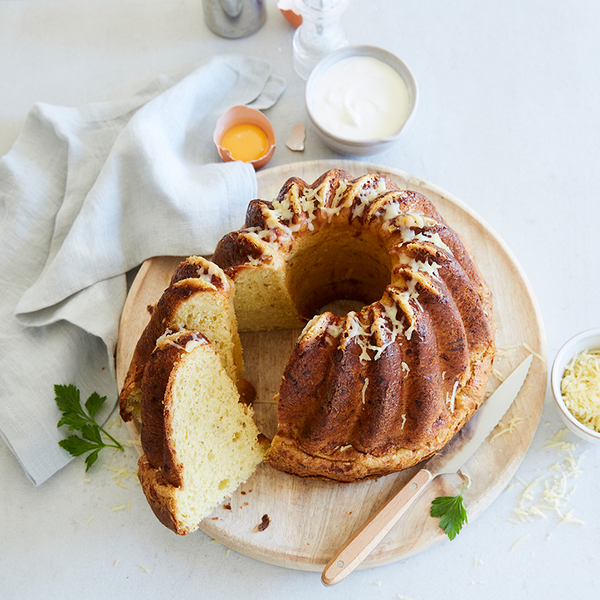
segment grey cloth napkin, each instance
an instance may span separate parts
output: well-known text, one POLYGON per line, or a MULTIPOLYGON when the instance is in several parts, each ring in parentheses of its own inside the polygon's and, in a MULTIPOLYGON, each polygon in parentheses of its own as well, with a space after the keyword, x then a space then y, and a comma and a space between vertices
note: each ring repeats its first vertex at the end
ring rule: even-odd
POLYGON ((114 357, 119 318, 127 292, 126 273, 153 255, 211 254, 221 236, 242 224, 247 203, 257 195, 254 169, 245 163, 219 163, 211 138, 217 118, 230 107, 242 103, 265 109, 275 103, 285 87, 283 80, 272 75, 269 62, 249 56, 223 55, 211 59, 183 77, 161 76, 133 97, 75 108, 37 104, 32 108, 12 149, 0 161, 0 280, 3 288, 0 303, 0 432, 34 484, 40 484, 72 459, 57 443, 68 432, 56 428, 60 415, 55 403, 53 385, 74 383, 81 391, 83 402, 94 391, 109 397, 101 419, 113 410, 118 392, 114 374, 114 357))

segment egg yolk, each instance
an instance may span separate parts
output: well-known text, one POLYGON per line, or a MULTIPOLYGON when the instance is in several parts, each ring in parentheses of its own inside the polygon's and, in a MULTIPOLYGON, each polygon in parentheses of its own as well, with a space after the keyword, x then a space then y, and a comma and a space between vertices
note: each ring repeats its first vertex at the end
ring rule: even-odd
POLYGON ((268 150, 269 146, 266 134, 262 129, 255 125, 247 123, 243 123, 234 126, 225 133, 220 143, 221 146, 229 151, 233 159, 248 162, 259 158, 265 155, 268 150))

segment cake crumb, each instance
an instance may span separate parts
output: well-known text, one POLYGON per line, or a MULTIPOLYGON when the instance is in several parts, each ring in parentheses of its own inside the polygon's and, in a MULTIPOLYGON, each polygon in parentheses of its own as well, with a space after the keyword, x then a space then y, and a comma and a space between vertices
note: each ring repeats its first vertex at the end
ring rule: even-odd
POLYGON ((258 526, 258 531, 261 532, 265 530, 270 524, 270 520, 269 516, 266 514, 262 516, 261 522, 258 526))

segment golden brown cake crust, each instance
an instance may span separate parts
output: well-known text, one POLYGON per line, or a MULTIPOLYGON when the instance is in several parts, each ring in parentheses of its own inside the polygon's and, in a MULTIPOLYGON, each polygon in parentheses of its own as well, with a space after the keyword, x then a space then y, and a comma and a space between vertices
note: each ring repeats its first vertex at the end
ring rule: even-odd
POLYGON ((185 535, 189 532, 181 527, 178 520, 175 517, 176 511, 175 502, 173 496, 173 486, 164 480, 160 471, 151 466, 145 454, 140 457, 138 464, 138 476, 148 503, 155 515, 162 524, 179 535, 185 535))
POLYGON ((178 330, 181 326, 174 322, 173 316, 182 305, 191 299, 198 293, 218 291, 227 294, 230 284, 226 278, 216 273, 206 273, 211 264, 206 259, 196 256, 192 256, 181 262, 172 277, 169 286, 161 296, 156 305, 148 308, 151 314, 150 320, 137 343, 134 352, 119 398, 120 413, 123 420, 128 421, 135 417, 140 418, 139 409, 142 376, 146 364, 156 345, 157 339, 170 329, 178 330))
POLYGON ((138 462, 138 476, 149 505, 161 523, 181 536, 187 533, 176 517, 177 509, 174 497, 175 488, 179 488, 183 481, 182 475, 183 467, 177 460, 165 428, 165 411, 169 409, 165 404, 172 373, 177 367, 181 357, 185 355, 187 343, 209 344, 208 340, 197 332, 182 332, 166 337, 155 348, 145 365, 141 384, 142 398, 142 420, 141 443, 143 454, 138 462))
MULTIPOLYGON (((251 290, 253 272, 263 269, 284 272, 283 295, 289 295, 299 317, 310 318, 321 305, 341 297, 359 299, 369 304, 359 313, 343 319, 327 313, 306 329, 289 359, 278 396, 278 430, 266 459, 272 467, 299 476, 349 482, 384 475, 413 465, 441 449, 468 420, 482 402, 495 355, 493 311, 490 292, 464 240, 448 226, 433 204, 423 194, 399 189, 389 178, 375 173, 355 179, 342 170, 330 170, 310 185, 297 178, 289 178, 273 202, 255 200, 249 204, 243 229, 223 237, 212 259, 231 277, 242 295, 245 285, 251 290)), ((237 313, 244 311, 244 297, 236 298, 237 313)))

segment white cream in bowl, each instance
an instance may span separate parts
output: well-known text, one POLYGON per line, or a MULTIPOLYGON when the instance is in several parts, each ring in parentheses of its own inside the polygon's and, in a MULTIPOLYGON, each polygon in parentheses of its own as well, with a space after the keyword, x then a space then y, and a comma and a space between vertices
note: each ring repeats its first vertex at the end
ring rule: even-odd
POLYGON ((307 113, 318 136, 332 149, 342 154, 359 155, 369 155, 381 152, 397 142, 400 135, 416 109, 418 94, 416 81, 407 66, 393 53, 374 46, 359 45, 345 47, 335 51, 323 58, 315 67, 308 78, 305 91, 305 105, 307 113))
POLYGON ((372 56, 351 56, 334 63, 321 74, 314 84, 313 93, 309 100, 309 108, 315 120, 321 127, 337 137, 349 140, 369 140, 394 134, 407 120, 410 108, 409 92, 406 83, 396 70, 386 63, 372 56))

